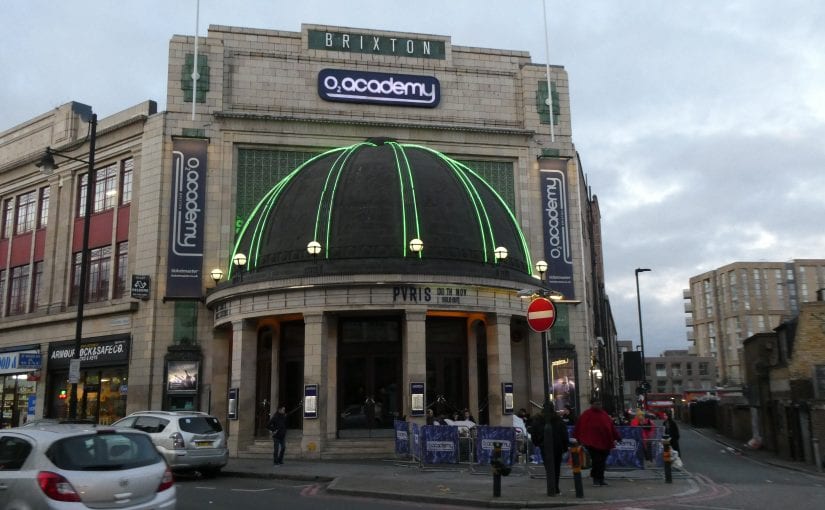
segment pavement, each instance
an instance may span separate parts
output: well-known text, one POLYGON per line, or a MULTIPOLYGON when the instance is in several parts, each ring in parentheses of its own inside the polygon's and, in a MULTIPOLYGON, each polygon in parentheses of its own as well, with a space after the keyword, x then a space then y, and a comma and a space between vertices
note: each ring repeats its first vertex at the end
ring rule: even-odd
POLYGON ((501 478, 501 496, 494 497, 493 477, 489 466, 462 464, 450 466, 423 466, 401 459, 351 461, 325 460, 286 460, 281 466, 273 466, 270 460, 232 458, 223 470, 225 476, 296 480, 326 485, 327 493, 351 496, 401 500, 425 503, 475 507, 508 508, 547 508, 586 504, 652 501, 699 493, 699 484, 686 472, 674 470, 672 483, 665 483, 663 469, 608 470, 606 474, 607 487, 594 487, 586 471, 582 472, 583 498, 576 498, 574 481, 570 468, 563 465, 560 483, 561 495, 548 497, 543 465, 519 464, 514 466, 511 475, 501 478))
MULTIPOLYGON (((700 494, 707 488, 702 477, 695 477, 687 470, 672 470, 672 483, 665 483, 664 469, 651 466, 644 469, 608 469, 606 475, 607 487, 594 487, 586 470, 582 472, 583 497, 577 499, 573 476, 568 465, 562 467, 560 486, 561 495, 548 497, 543 465, 517 464, 510 475, 502 478, 500 496, 494 496, 493 477, 489 466, 462 464, 446 466, 423 466, 401 458, 378 460, 285 460, 284 464, 275 467, 269 459, 231 458, 223 470, 225 476, 294 480, 326 486, 326 492, 341 495, 411 501, 423 503, 475 507, 506 508, 548 508, 580 505, 652 504, 659 500, 668 500, 700 494)), ((825 477, 815 466, 780 459, 770 452, 748 449, 707 429, 693 429, 729 448, 735 454, 748 456, 772 465, 825 477)))

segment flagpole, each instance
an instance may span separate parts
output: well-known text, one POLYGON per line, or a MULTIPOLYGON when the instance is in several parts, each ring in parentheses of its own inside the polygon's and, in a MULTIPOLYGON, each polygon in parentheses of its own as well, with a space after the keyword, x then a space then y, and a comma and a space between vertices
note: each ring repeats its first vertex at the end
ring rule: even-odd
POLYGON ((193 82, 192 97, 192 121, 195 121, 197 90, 197 84, 199 76, 198 71, 198 52, 199 8, 199 0, 196 0, 196 17, 195 30, 194 53, 194 57, 192 77, 193 82))
POLYGON ((555 142, 554 123, 553 101, 552 96, 550 76, 549 51, 550 50, 548 29, 546 7, 546 0, 543 0, 543 14, 546 49, 546 69, 547 91, 548 95, 547 102, 549 109, 550 131, 551 137, 551 142, 555 142))

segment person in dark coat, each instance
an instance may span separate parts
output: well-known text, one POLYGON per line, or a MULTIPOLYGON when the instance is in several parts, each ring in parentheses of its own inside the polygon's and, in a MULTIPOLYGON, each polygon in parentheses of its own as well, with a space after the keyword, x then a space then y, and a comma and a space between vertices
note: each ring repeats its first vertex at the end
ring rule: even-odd
POLYGON ((669 409, 664 425, 664 434, 670 436, 670 444, 672 449, 678 452, 681 458, 681 452, 679 444, 680 433, 679 428, 676 422, 673 418, 673 411, 669 409))
POLYGON ((272 438, 274 443, 274 451, 273 458, 275 466, 283 464, 283 460, 285 451, 286 419, 285 404, 280 404, 276 411, 269 420, 267 428, 271 431, 272 438))
POLYGON ((547 402, 543 408, 543 412, 532 417, 529 428, 533 444, 541 448, 543 461, 546 471, 549 466, 548 462, 553 462, 555 479, 555 493, 560 495, 559 483, 560 477, 561 461, 564 453, 568 450, 569 442, 569 438, 567 430, 567 426, 556 412, 555 407, 553 402, 547 402), (552 427, 552 438, 545 437, 545 426, 548 422, 552 427), (552 444, 552 460, 548 448, 552 444))

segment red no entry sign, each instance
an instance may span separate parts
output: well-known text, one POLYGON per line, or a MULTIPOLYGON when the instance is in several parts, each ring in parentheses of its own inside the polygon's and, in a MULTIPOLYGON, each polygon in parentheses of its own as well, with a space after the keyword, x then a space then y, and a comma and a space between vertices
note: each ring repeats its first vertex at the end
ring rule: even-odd
POLYGON ((535 298, 528 307, 527 316, 528 325, 536 332, 543 332, 552 328, 556 317, 554 304, 549 299, 543 298, 535 298))

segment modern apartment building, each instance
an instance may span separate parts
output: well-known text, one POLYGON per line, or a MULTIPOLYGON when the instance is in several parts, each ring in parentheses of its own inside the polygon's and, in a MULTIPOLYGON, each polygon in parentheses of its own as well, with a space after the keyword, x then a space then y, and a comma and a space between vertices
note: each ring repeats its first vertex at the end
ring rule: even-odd
POLYGON ((718 384, 725 386, 742 385, 741 351, 744 340, 756 333, 771 331, 783 321, 799 313, 800 303, 816 301, 818 290, 825 288, 825 259, 797 259, 789 262, 736 262, 690 278, 690 288, 684 291, 686 322, 688 329, 688 340, 693 342, 695 351, 699 356, 716 358, 718 369, 718 384))

